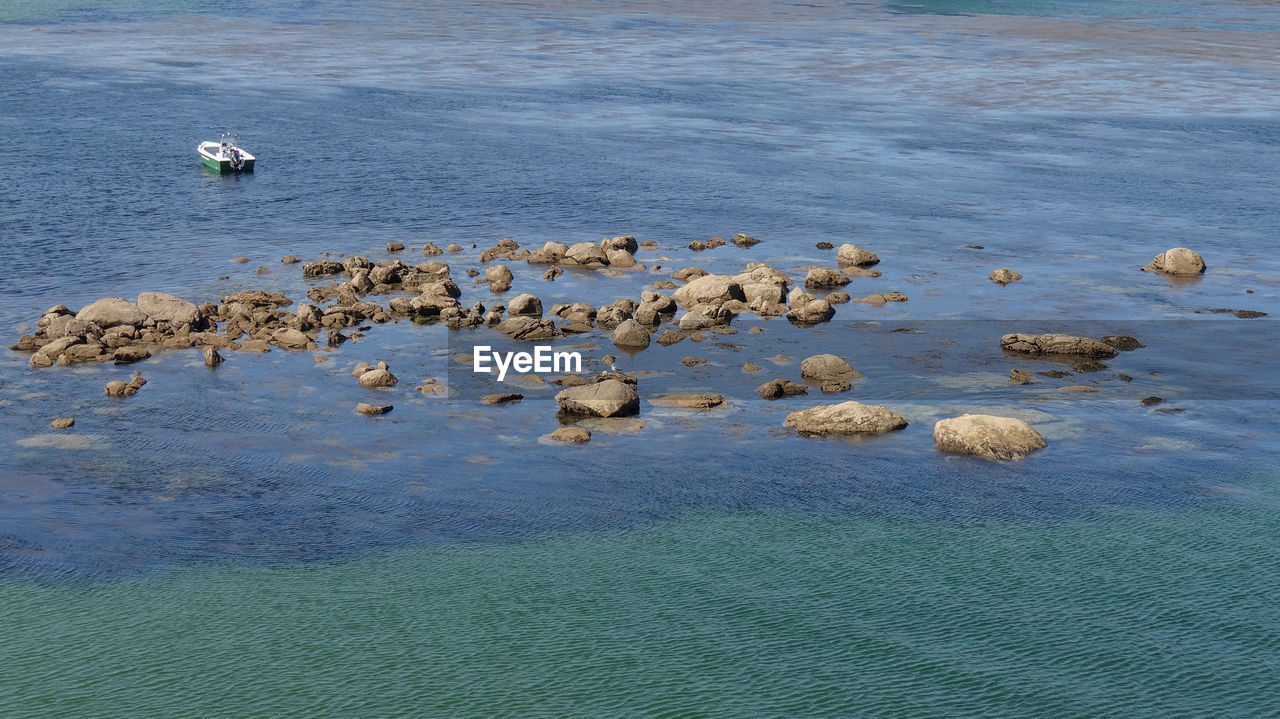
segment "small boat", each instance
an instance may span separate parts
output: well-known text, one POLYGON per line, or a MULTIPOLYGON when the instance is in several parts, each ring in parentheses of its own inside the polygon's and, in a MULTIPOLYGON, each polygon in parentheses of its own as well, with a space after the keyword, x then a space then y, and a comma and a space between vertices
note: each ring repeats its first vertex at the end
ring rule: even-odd
POLYGON ((208 141, 200 143, 197 149, 203 164, 211 169, 224 173, 252 172, 254 168, 255 157, 238 146, 238 137, 231 133, 223 133, 219 142, 208 141))

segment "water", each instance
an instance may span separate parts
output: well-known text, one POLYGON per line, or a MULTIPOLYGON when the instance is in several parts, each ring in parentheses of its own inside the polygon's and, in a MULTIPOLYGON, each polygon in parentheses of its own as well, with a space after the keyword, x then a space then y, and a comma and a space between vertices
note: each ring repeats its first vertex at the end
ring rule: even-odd
POLYGON ((766 4, 601 3, 565 11, 501 2, 474 4, 138 2, 105 8, 22 2, 0 10, 0 135, 11 149, 0 169, 0 325, 13 342, 47 307, 159 289, 202 303, 244 287, 281 291, 302 302, 311 283, 280 257, 342 253, 386 260, 385 243, 460 245, 451 262, 466 304, 501 300, 462 280, 481 249, 509 236, 528 246, 630 233, 661 248, 638 256, 650 269, 616 278, 571 271, 552 284, 518 261, 515 288, 551 302, 611 302, 690 264, 723 272, 764 260, 794 276, 832 259, 814 243, 853 241, 880 254, 882 277, 855 277, 850 294, 905 291, 908 303, 842 305, 833 323, 808 329, 741 319, 738 334, 625 355, 601 331, 577 339, 594 372, 607 351, 642 376, 641 392, 719 391, 729 404, 701 415, 644 403, 639 422, 592 423, 592 443, 566 449, 537 439, 560 426, 550 388, 529 387, 518 405, 488 408, 471 399, 485 387, 456 361, 475 344, 502 344, 496 333, 391 323, 331 352, 236 354, 210 372, 195 351, 163 351, 133 368, 100 365, 30 370, 22 353, 0 351, 0 666, 6 716, 764 715, 1267 716, 1277 692, 1274 531, 1279 488, 1273 320, 1203 313, 1209 307, 1279 312, 1276 9, 1234 2, 766 4), (1147 344, 1096 371, 1009 388, 1007 369, 1062 367, 999 353, 1003 331, 1072 328, 1091 335, 1131 333, 1147 344), (1051 445, 1019 463, 995 464, 935 452, 934 420, 991 407, 1029 418, 1051 445), (845 398, 886 402, 913 422, 904 431, 866 441, 801 439, 781 429, 787 411, 845 398), (846 355, 866 376, 850 394, 762 402, 753 388, 770 377, 798 378, 799 359, 824 350, 846 355), (221 178, 200 169, 193 147, 227 128, 260 158, 254 175, 221 178), (1192 282, 1171 282, 1135 269, 1171 246, 1196 247, 1210 270, 1192 282), (396 389, 371 394, 349 376, 354 363, 382 359, 402 378, 396 389), (688 241, 741 231, 764 240, 754 248, 690 252, 688 241), (138 368, 150 381, 136 397, 111 401, 100 388, 138 368), (413 391, 428 376, 448 381, 461 394, 447 401, 413 391), (373 421, 352 412, 370 398, 396 407, 373 421), (984 278, 998 266, 1027 277, 1002 289, 984 278), (48 429, 56 416, 76 416, 72 431, 48 429))

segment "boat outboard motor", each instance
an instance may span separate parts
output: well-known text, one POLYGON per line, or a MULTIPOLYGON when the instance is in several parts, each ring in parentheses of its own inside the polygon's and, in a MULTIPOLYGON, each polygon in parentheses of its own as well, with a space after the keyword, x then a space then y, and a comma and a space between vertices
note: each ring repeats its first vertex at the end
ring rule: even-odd
POLYGON ((228 158, 229 156, 230 165, 233 169, 238 171, 242 169, 244 165, 244 159, 242 154, 237 147, 232 146, 229 152, 228 158))

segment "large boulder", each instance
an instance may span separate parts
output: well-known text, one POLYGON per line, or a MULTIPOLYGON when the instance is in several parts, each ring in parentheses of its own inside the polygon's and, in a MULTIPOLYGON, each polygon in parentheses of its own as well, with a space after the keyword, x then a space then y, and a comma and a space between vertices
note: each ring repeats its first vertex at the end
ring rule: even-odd
POLYGON ((793 428, 802 436, 824 436, 838 434, 876 435, 903 428, 908 424, 907 420, 883 406, 867 405, 852 400, 834 405, 824 405, 788 414, 784 421, 785 426, 793 428))
POLYGON ((485 276, 493 292, 504 292, 509 289, 513 280, 513 275, 510 269, 504 265, 494 265, 486 268, 485 276))
POLYGON ((141 326, 148 320, 148 314, 137 305, 129 302, 122 298, 103 298, 85 307, 76 314, 76 319, 87 322, 91 322, 104 329, 120 325, 141 326))
POLYGON ((1203 273, 1206 267, 1204 260, 1200 254, 1188 248, 1173 248, 1156 256, 1151 263, 1141 268, 1145 272, 1160 272, 1173 275, 1192 275, 1203 273))
POLYGON ((558 393, 555 398, 557 402, 565 412, 603 417, 624 416, 638 414, 639 398, 635 388, 629 383, 616 379, 607 379, 600 382, 569 388, 558 393))
POLYGON ((391 387, 398 383, 398 378, 389 372, 385 363, 380 362, 376 368, 371 368, 358 375, 358 381, 362 386, 370 388, 391 387))
POLYGON ((837 251, 837 260, 840 265, 853 266, 868 266, 877 264, 880 260, 876 254, 852 244, 845 243, 840 246, 837 251))
POLYGON ((198 307, 193 303, 169 294, 156 292, 143 292, 138 297, 137 307, 154 320, 167 322, 174 327, 179 327, 185 324, 189 324, 195 327, 201 324, 202 316, 198 307))
POLYGON ((606 251, 611 250, 623 250, 632 254, 637 253, 639 246, 634 236, 619 236, 611 238, 606 238, 602 240, 601 245, 606 251))
POLYGON ((523 316, 542 317, 543 311, 543 307, 539 298, 533 294, 526 293, 516 296, 508 305, 507 310, 509 316, 523 316))
POLYGON ((1079 355, 1091 357, 1109 358, 1117 356, 1118 352, 1114 347, 1095 339, 1055 333, 1040 335, 1014 333, 1004 335, 1001 339, 1002 349, 1030 354, 1065 355, 1079 355))
POLYGON ((935 424, 934 433, 935 444, 940 450, 999 460, 1018 459, 1037 449, 1047 446, 1041 435, 1023 420, 986 415, 965 414, 959 417, 941 420, 935 424))
POLYGON ((856 379, 863 376, 844 359, 834 354, 820 354, 804 359, 801 364, 801 376, 807 378, 825 380, 856 379))
POLYGON ((644 349, 650 345, 650 335, 647 329, 635 319, 627 319, 617 326, 611 336, 612 342, 618 347, 630 349, 644 349))
POLYGON ((722 303, 732 300, 747 301, 741 285, 734 277, 723 275, 705 275, 690 281, 684 286, 674 291, 671 297, 680 305, 686 307, 704 303, 722 303))

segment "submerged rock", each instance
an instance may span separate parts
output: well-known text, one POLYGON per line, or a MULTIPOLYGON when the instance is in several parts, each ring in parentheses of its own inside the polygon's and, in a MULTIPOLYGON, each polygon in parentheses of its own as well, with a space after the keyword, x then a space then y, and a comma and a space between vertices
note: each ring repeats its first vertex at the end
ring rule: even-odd
POLYGON ((1024 421, 1018 419, 986 415, 964 414, 959 417, 941 420, 935 424, 934 433, 935 444, 939 450, 999 460, 1019 459, 1033 451, 1047 446, 1040 434, 1024 421))
POLYGON ((718 394, 676 394, 650 400, 654 403, 703 411, 723 404, 725 398, 718 394))
POLYGON ((376 405, 365 403, 357 403, 357 411, 367 416, 373 416, 385 414, 389 412, 393 409, 393 405, 376 405))
POLYGON ((802 436, 826 436, 836 434, 876 435, 903 428, 908 424, 907 420, 883 406, 867 405, 852 400, 838 404, 819 406, 788 414, 784 421, 785 426, 793 428, 802 436))
POLYGON ((591 432, 587 429, 575 427, 563 427, 543 436, 550 441, 569 443, 585 443, 591 440, 591 432))
POLYGON ((1031 354, 1064 355, 1079 355, 1106 358, 1114 357, 1119 353, 1115 348, 1103 342, 1089 338, 1060 334, 1050 334, 1038 335, 1015 333, 1004 335, 1001 339, 1001 349, 1031 354))
POLYGON ((498 393, 482 396, 482 402, 486 404, 493 405, 502 404, 519 401, 523 399, 524 395, 517 393, 498 393))
POLYGON ((1026 385, 1033 384, 1032 374, 1027 370, 1015 369, 1010 369, 1010 378, 1007 384, 1012 385, 1026 385))

